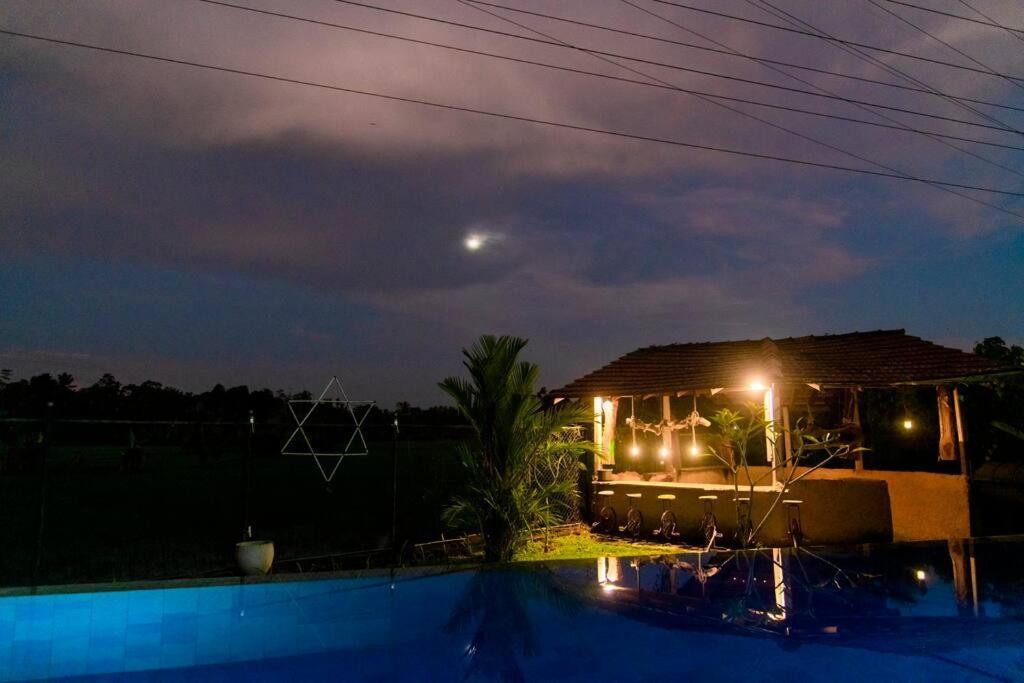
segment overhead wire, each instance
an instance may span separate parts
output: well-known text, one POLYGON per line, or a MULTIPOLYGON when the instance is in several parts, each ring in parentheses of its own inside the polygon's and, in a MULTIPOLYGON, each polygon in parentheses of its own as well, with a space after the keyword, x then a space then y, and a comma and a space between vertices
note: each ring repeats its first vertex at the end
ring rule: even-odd
MULTIPOLYGON (((1009 126, 982 123, 877 102, 860 100, 836 94, 828 94, 761 81, 655 60, 646 59, 617 52, 587 48, 592 53, 613 58, 731 81, 837 101, 859 104, 871 107, 935 119, 963 125, 999 131, 1006 133, 1019 133, 1009 126)), ((353 0, 332 0, 337 3, 367 8, 383 12, 487 33, 534 43, 569 49, 564 45, 555 41, 541 39, 436 17, 383 7, 353 0)))
MULTIPOLYGON (((909 85, 826 69, 798 63, 779 60, 761 56, 752 55, 733 50, 721 49, 636 31, 550 14, 499 3, 476 0, 476 4, 579 26, 671 45, 785 67, 885 87, 935 96, 934 91, 909 85)), ((952 98, 992 107, 1024 112, 1024 108, 988 100, 983 100, 966 96, 947 94, 952 98)), ((351 3, 357 6, 368 7, 366 3, 351 3)))
MULTIPOLYGON (((934 184, 1010 197, 1024 198, 1024 192, 994 188, 846 166, 817 161, 698 143, 652 135, 607 129, 452 104, 282 76, 249 70, 163 56, 12 30, 0 27, 0 34, 43 42, 139 59, 243 76, 325 90, 496 118, 665 145, 770 161, 919 183, 934 184)), ((1024 215, 996 205, 988 205, 995 209, 1022 219, 1024 215)))
MULTIPOLYGON (((954 150, 1024 178, 1024 173, 1016 169, 972 151, 962 148, 928 132, 912 129, 904 123, 881 112, 875 111, 855 102, 855 106, 873 115, 895 124, 900 129, 917 132, 938 142, 954 150)), ((697 37, 729 50, 734 50, 734 48, 711 37, 677 22, 670 18, 642 6, 631 0, 620 0, 625 4, 697 37)), ((771 64, 762 64, 767 68, 775 72, 804 84, 829 95, 836 95, 832 91, 796 75, 790 73, 781 68, 771 64)))
MULTIPOLYGON (((822 35, 809 31, 795 28, 712 10, 670 0, 651 0, 655 2, 686 10, 777 30, 819 39, 823 39, 822 35)), ((941 66, 991 75, 988 71, 973 67, 896 50, 874 45, 832 36, 830 40, 856 47, 930 63, 941 66)), ((1024 76, 1017 76, 999 73, 1004 77, 1024 81, 1024 76)))
MULTIPOLYGON (((804 134, 737 108, 697 95, 699 99, 795 136, 805 140, 892 173, 905 175, 909 175, 904 171, 871 159, 808 135, 804 134)), ((543 32, 491 11, 473 4, 474 0, 455 0, 459 3, 469 7, 475 7, 477 10, 518 27, 549 39, 558 41, 583 52, 589 52, 585 49, 568 43, 543 32)), ((668 84, 656 77, 602 56, 594 54, 596 58, 650 79, 668 84)), ((960 197, 972 202, 978 203, 977 198, 948 187, 932 186, 940 190, 960 197)))
POLYGON ((853 117, 750 99, 691 89, 644 80, 640 80, 540 61, 506 55, 445 43, 367 29, 344 24, 241 5, 221 0, 194 0, 200 3, 259 14, 334 29, 344 30, 394 40, 527 65, 646 87, 697 95, 723 100, 874 127, 931 136, 936 136, 976 144, 1017 151, 1024 151, 1024 146, 1017 146, 991 141, 948 134, 936 131, 921 130, 902 125, 893 125, 853 117))
POLYGON ((1005 31, 1010 35, 1020 41, 1024 43, 1024 29, 1010 28, 992 18, 992 17, 977 8, 966 0, 957 0, 965 7, 988 20, 1005 31))
POLYGON ((959 1, 964 5, 988 21, 982 21, 951 12, 938 9, 900 0, 881 0, 891 4, 898 5, 933 14, 986 26, 1000 29, 1014 33, 1019 33, 1024 34, 1024 29, 1009 28, 1001 24, 982 12, 976 9, 963 0, 959 1))
MULTIPOLYGON (((795 26, 799 25, 804 26, 818 33, 823 39, 828 41, 837 48, 909 82, 915 83, 930 90, 963 110, 971 112, 986 120, 1005 126, 1024 136, 1024 132, 1010 125, 991 115, 981 111, 965 103, 954 100, 943 92, 899 68, 882 61, 858 48, 834 39, 830 34, 793 14, 782 9, 773 4, 768 0, 743 0, 749 5, 762 10, 795 26)), ((653 0, 658 3, 664 0, 653 0)))
POLYGON ((994 76, 1000 77, 1005 81, 1023 91, 1024 91, 1024 85, 1015 80, 1007 78, 997 73, 993 68, 943 39, 926 29, 907 19, 893 10, 883 6, 876 0, 865 0, 882 11, 892 16, 904 24, 919 32, 967 59, 973 63, 985 69, 994 76))

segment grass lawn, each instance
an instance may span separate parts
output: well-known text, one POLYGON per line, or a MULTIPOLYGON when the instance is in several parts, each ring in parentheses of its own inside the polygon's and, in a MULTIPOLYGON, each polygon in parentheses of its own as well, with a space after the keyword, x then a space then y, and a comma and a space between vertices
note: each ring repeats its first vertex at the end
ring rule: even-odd
POLYGON ((659 543, 632 542, 624 540, 600 538, 585 530, 578 534, 572 534, 551 538, 549 549, 545 552, 542 541, 532 541, 524 550, 517 554, 516 561, 568 560, 573 559, 590 559, 605 556, 661 555, 692 551, 694 549, 684 546, 659 543))

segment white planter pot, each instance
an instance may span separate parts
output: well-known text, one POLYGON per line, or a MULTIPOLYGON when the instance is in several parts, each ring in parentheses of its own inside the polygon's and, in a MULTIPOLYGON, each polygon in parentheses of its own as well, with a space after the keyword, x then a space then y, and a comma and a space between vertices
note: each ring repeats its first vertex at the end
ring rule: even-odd
POLYGON ((272 565, 274 557, 274 546, 272 541, 244 541, 236 544, 236 557, 239 568, 244 575, 264 575, 268 573, 272 565))

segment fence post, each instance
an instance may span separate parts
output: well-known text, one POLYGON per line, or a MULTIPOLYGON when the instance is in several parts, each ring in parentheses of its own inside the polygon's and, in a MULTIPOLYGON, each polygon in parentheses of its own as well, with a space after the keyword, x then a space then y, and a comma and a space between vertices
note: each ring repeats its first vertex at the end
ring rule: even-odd
POLYGON ((399 421, 396 407, 392 425, 393 427, 393 450, 392 454, 393 460, 392 515, 391 542, 391 547, 393 558, 398 549, 397 536, 397 516, 398 494, 398 452, 399 430, 399 421))
POLYGON ((38 495, 37 537, 33 564, 31 585, 34 593, 37 586, 41 568, 44 545, 44 538, 46 515, 46 505, 48 477, 47 463, 52 433, 53 411, 54 403, 50 400, 46 405, 46 416, 44 426, 43 439, 40 450, 40 473, 38 495))
POLYGON ((248 428, 246 432, 246 447, 242 457, 242 475, 241 479, 242 491, 242 540, 247 541, 252 539, 252 529, 250 515, 251 464, 252 448, 252 439, 254 431, 254 414, 250 409, 248 419, 248 428))

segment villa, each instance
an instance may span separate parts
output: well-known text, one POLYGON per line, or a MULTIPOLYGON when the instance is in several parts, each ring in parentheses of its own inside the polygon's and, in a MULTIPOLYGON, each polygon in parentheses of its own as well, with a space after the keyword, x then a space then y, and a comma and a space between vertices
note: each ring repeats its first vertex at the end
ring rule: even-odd
MULTIPOLYGON (((971 537, 968 441, 960 388, 1020 371, 962 351, 937 345, 896 330, 792 338, 663 345, 638 349, 552 392, 554 398, 594 402, 594 489, 621 519, 630 507, 642 512, 643 533, 654 531, 664 510, 672 510, 682 536, 697 536, 702 517, 717 505, 718 529, 725 535, 735 534, 740 520, 725 510, 743 502, 749 515, 765 517, 762 540, 772 544, 792 543, 792 520, 797 517, 803 538, 815 544, 949 539, 971 537), (753 402, 769 422, 763 443, 747 457, 751 467, 732 469, 706 447, 710 416, 722 408, 738 409, 753 402), (823 438, 827 435, 866 450, 851 450, 850 457, 830 463, 794 462, 793 430, 823 438), (911 448, 915 457, 896 459, 895 450, 911 448), (783 491, 783 505, 771 505, 783 491)), ((589 496, 592 514, 597 512, 596 495, 589 496)))

